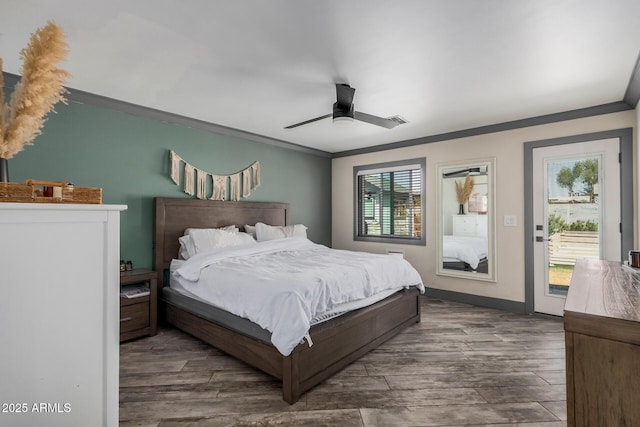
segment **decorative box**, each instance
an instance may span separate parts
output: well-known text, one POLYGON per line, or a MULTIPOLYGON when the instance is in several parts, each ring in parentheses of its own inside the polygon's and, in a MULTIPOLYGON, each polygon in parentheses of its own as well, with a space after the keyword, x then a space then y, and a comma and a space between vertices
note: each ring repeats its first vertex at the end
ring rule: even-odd
POLYGON ((48 203, 102 204, 102 188, 78 187, 69 183, 32 180, 25 180, 23 184, 10 182, 4 183, 0 183, 0 202, 48 203))

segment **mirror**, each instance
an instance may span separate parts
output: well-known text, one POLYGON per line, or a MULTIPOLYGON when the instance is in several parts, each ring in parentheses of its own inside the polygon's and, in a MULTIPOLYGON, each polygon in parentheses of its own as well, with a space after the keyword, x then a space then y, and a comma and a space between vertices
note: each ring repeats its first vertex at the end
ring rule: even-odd
POLYGON ((460 163, 439 164, 438 169, 438 221, 438 238, 439 236, 437 274, 479 280, 496 281, 495 232, 495 205, 494 201, 495 187, 495 158, 460 163))

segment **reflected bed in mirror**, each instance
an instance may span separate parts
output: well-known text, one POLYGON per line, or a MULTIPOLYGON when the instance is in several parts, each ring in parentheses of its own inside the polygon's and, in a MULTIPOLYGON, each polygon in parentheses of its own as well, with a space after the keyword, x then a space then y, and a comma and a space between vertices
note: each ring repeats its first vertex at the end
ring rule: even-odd
POLYGON ((438 221, 438 274, 478 280, 495 281, 495 254, 494 199, 495 159, 485 159, 458 163, 447 163, 438 166, 438 221))

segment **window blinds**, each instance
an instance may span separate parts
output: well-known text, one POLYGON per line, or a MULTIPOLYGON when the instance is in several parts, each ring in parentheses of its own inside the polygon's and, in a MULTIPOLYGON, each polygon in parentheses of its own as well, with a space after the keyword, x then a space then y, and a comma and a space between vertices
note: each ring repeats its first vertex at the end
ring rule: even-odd
POLYGON ((358 236, 373 236, 396 237, 412 239, 420 239, 422 233, 421 226, 421 186, 422 180, 420 164, 357 171, 358 199, 358 236))

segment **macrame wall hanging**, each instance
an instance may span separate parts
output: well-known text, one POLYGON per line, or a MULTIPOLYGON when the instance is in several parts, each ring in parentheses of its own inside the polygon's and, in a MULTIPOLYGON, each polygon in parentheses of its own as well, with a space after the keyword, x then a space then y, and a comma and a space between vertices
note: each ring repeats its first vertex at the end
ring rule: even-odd
POLYGON ((218 175, 198 169, 185 161, 173 151, 171 149, 169 153, 171 166, 170 177, 176 185, 180 186, 180 169, 181 163, 185 164, 184 168, 183 191, 191 196, 195 195, 198 199, 221 200, 231 200, 236 201, 242 198, 248 197, 253 189, 257 188, 260 184, 260 163, 256 161, 243 170, 229 175, 218 175), (207 198, 207 189, 211 181, 211 196, 207 198), (229 197, 227 197, 227 189, 229 188, 229 197))

